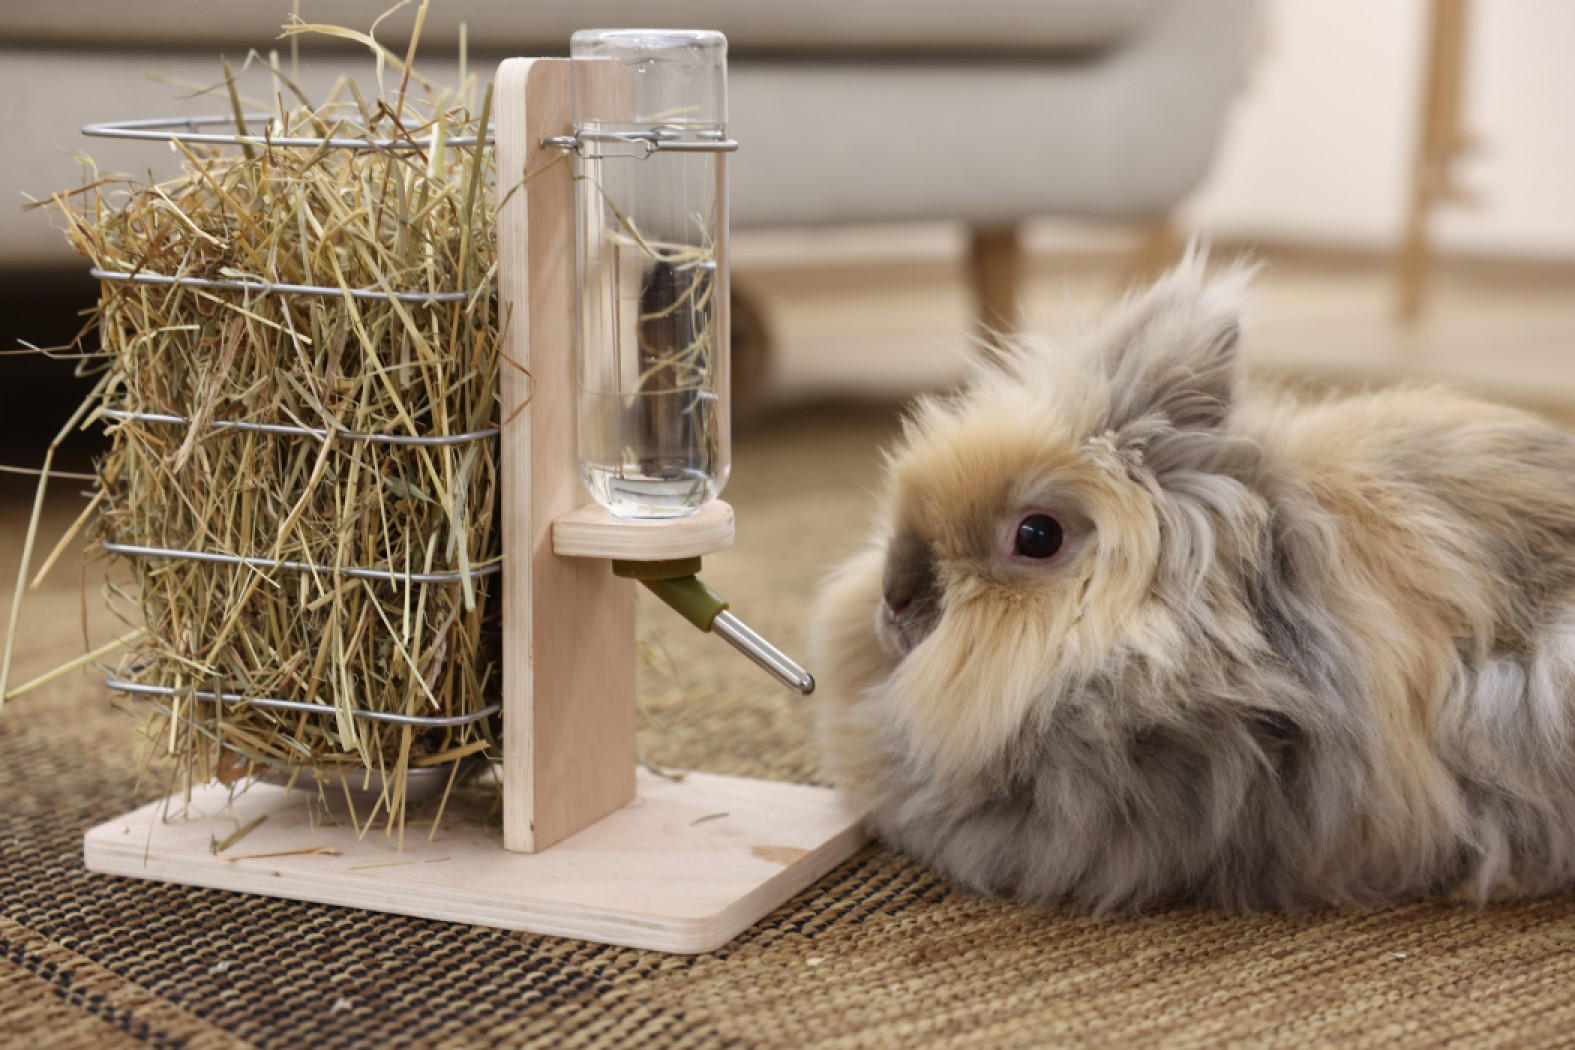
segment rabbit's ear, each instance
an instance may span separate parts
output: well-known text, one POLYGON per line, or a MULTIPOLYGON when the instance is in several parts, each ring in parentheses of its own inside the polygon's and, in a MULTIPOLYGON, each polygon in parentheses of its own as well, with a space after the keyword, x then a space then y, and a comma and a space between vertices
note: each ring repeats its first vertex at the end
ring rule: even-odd
POLYGON ((1237 266, 1221 276, 1204 281, 1205 256, 1192 248, 1178 267, 1146 291, 1124 302, 1103 334, 1102 353, 1111 388, 1108 427, 1115 432, 1146 418, 1159 417, 1177 430, 1213 430, 1223 425, 1235 398, 1238 375, 1237 353, 1242 305, 1251 269, 1237 266))

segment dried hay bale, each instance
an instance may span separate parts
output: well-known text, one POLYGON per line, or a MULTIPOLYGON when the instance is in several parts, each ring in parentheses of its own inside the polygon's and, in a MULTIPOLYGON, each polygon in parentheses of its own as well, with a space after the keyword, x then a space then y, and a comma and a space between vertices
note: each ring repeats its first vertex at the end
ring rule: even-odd
POLYGON ((442 438, 500 427, 493 157, 485 145, 490 105, 430 90, 407 67, 385 54, 401 81, 390 97, 367 99, 347 80, 325 104, 310 104, 275 65, 276 104, 265 124, 248 118, 226 71, 239 145, 172 144, 183 156, 182 174, 160 184, 94 177, 84 191, 56 198, 73 244, 99 269, 138 278, 104 281, 95 317, 104 370, 87 417, 107 423, 113 446, 99 463, 97 538, 112 544, 255 558, 247 566, 125 553, 134 587, 112 587, 111 601, 148 633, 120 662, 119 678, 174 692, 147 697, 149 751, 171 756, 185 785, 242 776, 254 762, 296 771, 377 770, 385 787, 373 813, 394 826, 404 818, 406 771, 496 750, 493 717, 425 727, 366 717, 364 713, 466 720, 485 710, 499 692, 498 591, 498 475, 495 439, 427 445, 364 438, 442 438), (326 713, 212 699, 223 694, 327 705, 326 713), (278 145, 296 137, 353 141, 362 147, 278 145), (315 428, 325 437, 260 432, 251 425, 315 428), (326 286, 335 294, 297 294, 279 287, 326 286), (247 288, 199 286, 190 279, 246 284, 247 288), (419 582, 424 574, 454 574, 453 582, 419 582), (382 579, 346 574, 346 568, 374 569, 382 579))

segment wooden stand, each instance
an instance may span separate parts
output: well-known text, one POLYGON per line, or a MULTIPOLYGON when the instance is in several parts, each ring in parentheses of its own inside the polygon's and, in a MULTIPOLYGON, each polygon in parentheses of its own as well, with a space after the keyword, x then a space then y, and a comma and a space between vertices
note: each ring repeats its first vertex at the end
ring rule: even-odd
MULTIPOLYGON (((352 826, 309 821, 308 794, 257 785, 235 800, 218 785, 154 804, 91 829, 85 839, 86 866, 94 871, 589 939, 670 952, 705 952, 720 946, 852 854, 865 841, 857 820, 828 789, 698 774, 675 781, 636 775, 634 583, 613 576, 608 559, 661 560, 714 553, 733 541, 732 510, 719 501, 693 517, 666 522, 624 522, 590 505, 577 473, 575 412, 573 186, 569 170, 540 140, 571 130, 569 62, 560 58, 503 62, 496 81, 499 218, 499 316, 505 335, 500 387, 505 418, 519 413, 503 430, 503 831, 501 843, 479 825, 448 816, 432 842, 412 833, 402 846, 377 832, 358 838, 352 826), (269 818, 224 856, 210 846, 263 814, 269 818)), ((606 104, 617 105, 618 84, 608 81, 606 104)))

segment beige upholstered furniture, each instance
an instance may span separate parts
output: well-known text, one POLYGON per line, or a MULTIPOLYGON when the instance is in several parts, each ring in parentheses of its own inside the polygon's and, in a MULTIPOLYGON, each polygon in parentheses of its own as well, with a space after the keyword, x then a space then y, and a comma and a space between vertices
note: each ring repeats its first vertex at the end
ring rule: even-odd
MULTIPOLYGON (((982 232, 975 255, 986 295, 1007 313, 1015 264, 1011 227, 1030 215, 1063 214, 1146 220, 1164 215, 1200 180, 1212 155, 1241 72, 1250 0, 434 0, 423 34, 424 69, 452 76, 461 20, 468 25, 471 69, 490 71, 502 56, 562 53, 572 29, 596 25, 693 25, 721 29, 731 38, 732 126, 744 148, 733 161, 733 216, 736 227, 921 219, 960 219, 982 232)), ((76 129, 89 122, 223 110, 219 99, 189 96, 187 85, 214 83, 220 52, 239 62, 250 48, 288 50, 275 37, 291 6, 286 0, 53 0, 0 5, 0 192, 9 203, 78 183, 71 151, 86 150, 107 170, 142 170, 171 158, 155 146, 81 140, 76 129)), ((0 208, 0 271, 77 265, 59 235, 38 212, 25 214, 9 204, 0 208)), ((389 0, 301 0, 305 20, 366 28, 389 0)), ((304 81, 320 89, 345 70, 370 80, 365 53, 342 49, 306 53, 304 81)), ((384 22, 378 39, 402 48, 413 19, 413 3, 384 22)))

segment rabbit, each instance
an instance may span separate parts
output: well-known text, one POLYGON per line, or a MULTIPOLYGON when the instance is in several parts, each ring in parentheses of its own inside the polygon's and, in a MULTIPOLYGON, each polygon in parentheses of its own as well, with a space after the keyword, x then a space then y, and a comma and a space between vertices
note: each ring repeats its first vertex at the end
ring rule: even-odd
POLYGON ((981 369, 959 393, 920 401, 886 459, 888 477, 871 542, 832 574, 816 601, 810 649, 823 681, 817 729, 824 770, 884 841, 975 891, 1034 904, 1060 903, 1098 913, 1186 901, 1245 912, 1461 895, 1480 900, 1552 893, 1575 884, 1575 438, 1528 413, 1425 387, 1316 398, 1260 390, 1244 380, 1237 352, 1252 268, 1238 264, 1210 277, 1205 253, 1195 250, 1147 291, 1127 297, 1078 349, 1024 341, 981 369))

